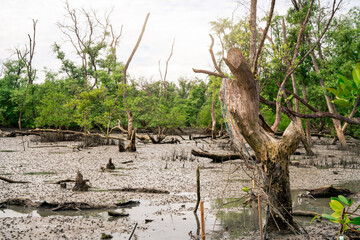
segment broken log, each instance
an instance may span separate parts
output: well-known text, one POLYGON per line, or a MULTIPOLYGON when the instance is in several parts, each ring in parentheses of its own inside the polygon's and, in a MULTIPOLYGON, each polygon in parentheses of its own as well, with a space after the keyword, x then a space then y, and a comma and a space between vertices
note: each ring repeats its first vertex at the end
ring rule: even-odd
POLYGON ((329 186, 325 186, 318 188, 306 190, 310 192, 308 194, 314 197, 315 198, 321 198, 336 197, 339 195, 347 195, 354 194, 348 189, 341 188, 339 187, 335 187, 332 185, 327 185, 329 186))
POLYGON ((114 217, 127 217, 130 215, 127 213, 120 213, 116 211, 108 211, 108 215, 114 217))
POLYGON ((83 176, 78 169, 77 174, 77 176, 75 181, 75 185, 72 190, 75 191, 88 191, 89 187, 90 188, 89 184, 88 186, 85 180, 84 182, 83 176))
POLYGON ((218 154, 210 153, 202 151, 197 151, 193 149, 192 148, 191 153, 195 156, 213 159, 212 163, 220 163, 231 160, 242 159, 242 156, 239 154, 233 153, 235 154, 218 154))
POLYGON ((119 189, 109 189, 109 191, 117 191, 128 192, 145 193, 162 194, 169 194, 170 192, 166 190, 153 189, 149 188, 123 188, 119 189))
POLYGON ((121 208, 130 208, 135 207, 141 204, 140 203, 139 201, 135 201, 131 200, 126 202, 120 203, 116 203, 115 205, 121 208))
POLYGON ((206 136, 194 136, 196 137, 192 136, 190 140, 194 140, 201 139, 210 138, 213 136, 209 135, 204 135, 206 136))
POLYGON ((124 164, 133 163, 133 160, 128 160, 130 161, 125 161, 120 163, 120 164, 124 164))
POLYGON ((4 177, 0 176, 0 180, 7 181, 5 182, 12 183, 29 183, 31 182, 25 181, 20 181, 14 180, 4 177))
POLYGON ((314 216, 319 215, 315 212, 309 211, 304 211, 296 210, 292 212, 292 215, 295 216, 299 216, 312 217, 316 217, 314 216))

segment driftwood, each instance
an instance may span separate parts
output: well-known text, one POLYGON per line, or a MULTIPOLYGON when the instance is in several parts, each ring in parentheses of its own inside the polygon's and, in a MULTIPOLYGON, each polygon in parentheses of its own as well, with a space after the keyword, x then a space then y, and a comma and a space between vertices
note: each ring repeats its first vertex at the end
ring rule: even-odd
POLYGON ((125 161, 120 163, 120 164, 124 164, 133 163, 133 160, 128 160, 130 161, 125 161))
POLYGON ((353 194, 349 189, 345 189, 337 187, 335 187, 332 185, 327 185, 329 186, 325 186, 318 188, 308 190, 309 192, 308 194, 314 197, 315 198, 321 198, 336 197, 339 195, 348 195, 353 194))
POLYGON ((191 153, 195 156, 209 158, 213 160, 212 162, 215 163, 220 163, 231 160, 242 159, 242 156, 239 154, 233 153, 235 154, 218 154, 210 153, 202 151, 197 151, 193 149, 192 148, 191 153))
POLYGON ((309 217, 313 217, 319 214, 315 213, 317 212, 305 211, 295 210, 297 211, 293 211, 292 214, 294 216, 302 216, 309 217))
POLYGON ((145 188, 123 188, 119 189, 108 189, 111 191, 115 191, 128 192, 145 193, 163 194, 169 194, 170 192, 166 190, 153 189, 145 188))
POLYGON ((130 215, 127 213, 120 213, 116 211, 108 211, 108 215, 114 217, 127 217, 130 215))
POLYGON ((204 135, 206 136, 191 136, 191 139, 189 140, 194 140, 201 139, 210 138, 213 136, 209 135, 204 135))
POLYGON ((85 180, 84 182, 83 176, 80 172, 79 170, 77 173, 77 176, 75 181, 75 185, 72 190, 75 191, 88 191, 89 187, 90 188, 89 184, 88 186, 85 180))
POLYGON ((123 208, 130 208, 135 207, 141 204, 140 203, 139 201, 135 201, 131 200, 123 203, 118 203, 114 204, 118 207, 123 208))
MULTIPOLYGON (((152 136, 148 133, 147 132, 148 136, 153 144, 175 144, 179 143, 180 145, 180 140, 176 138, 172 137, 168 140, 165 141, 166 135, 157 135, 157 137, 156 138, 152 136)), ((185 140, 182 136, 178 135, 184 140, 185 140)))
POLYGON ((0 180, 7 181, 5 182, 12 183, 29 183, 31 182, 25 181, 20 181, 14 180, 4 177, 0 176, 0 180))

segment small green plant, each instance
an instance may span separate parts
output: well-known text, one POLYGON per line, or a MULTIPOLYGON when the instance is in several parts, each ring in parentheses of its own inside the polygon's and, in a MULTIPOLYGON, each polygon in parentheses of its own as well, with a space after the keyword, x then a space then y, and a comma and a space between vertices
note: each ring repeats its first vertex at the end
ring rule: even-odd
POLYGON ((337 196, 339 197, 331 197, 331 200, 329 204, 331 209, 334 211, 331 215, 327 214, 318 214, 310 221, 312 222, 319 217, 327 219, 334 223, 340 224, 340 228, 338 234, 338 239, 349 229, 360 234, 360 215, 356 213, 360 207, 360 203, 354 210, 350 211, 350 209, 353 204, 353 200, 350 198, 348 199, 342 195, 337 196), (354 226, 359 226, 356 230, 354 226), (358 216, 359 217, 350 218, 354 216, 358 216))

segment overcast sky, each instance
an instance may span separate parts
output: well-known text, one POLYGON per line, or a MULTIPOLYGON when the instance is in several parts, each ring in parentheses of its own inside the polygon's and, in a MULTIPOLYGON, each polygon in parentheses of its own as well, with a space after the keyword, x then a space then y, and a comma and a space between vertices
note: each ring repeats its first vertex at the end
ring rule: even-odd
MULTIPOLYGON (((136 42, 147 13, 151 13, 143 39, 127 72, 134 78, 144 77, 150 79, 159 80, 159 74, 158 61, 161 60, 164 68, 165 62, 169 55, 173 39, 175 39, 174 53, 169 65, 168 80, 175 81, 181 76, 190 78, 197 76, 192 72, 192 68, 212 69, 211 61, 208 50, 210 43, 210 26, 209 22, 222 18, 230 17, 238 5, 237 0, 124 0, 69 0, 69 4, 73 8, 95 9, 99 16, 112 9, 111 21, 117 32, 123 24, 123 32, 118 50, 118 58, 122 61, 126 61, 136 42)), ((18 48, 22 49, 28 41, 27 34, 32 32, 32 19, 38 19, 36 42, 36 53, 34 57, 34 66, 41 72, 45 66, 56 71, 59 67, 60 63, 52 52, 51 46, 55 41, 64 47, 66 54, 74 51, 65 41, 66 39, 55 23, 64 21, 65 9, 65 2, 61 0, 1 0, 0 17, 0 63, 11 57, 11 49, 18 48)), ((281 13, 291 5, 291 1, 282 0, 277 2, 276 10, 281 13)), ((261 8, 267 12, 270 1, 258 0, 261 8)), ((248 11, 242 7, 235 12, 235 17, 239 17, 248 11)), ((349 6, 360 5, 360 0, 351 0, 349 6)), ((36 82, 41 82, 42 74, 38 74, 40 79, 36 82)), ((241 2, 247 2, 250 0, 244 0, 241 2)))

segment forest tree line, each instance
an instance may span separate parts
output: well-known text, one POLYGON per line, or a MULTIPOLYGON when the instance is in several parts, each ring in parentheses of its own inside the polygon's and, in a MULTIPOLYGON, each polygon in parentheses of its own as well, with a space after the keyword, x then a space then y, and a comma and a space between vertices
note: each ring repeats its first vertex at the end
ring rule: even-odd
MULTIPOLYGON (((68 37, 77 55, 75 59, 69 59, 61 44, 54 43, 53 50, 62 67, 57 71, 47 71, 44 79, 37 79, 36 70, 32 66, 32 60, 36 55, 36 25, 37 21, 33 21, 33 34, 28 36, 29 40, 25 50, 14 49, 16 58, 3 63, 0 80, 0 126, 34 127, 64 129, 69 128, 81 128, 85 130, 97 128, 104 132, 120 123, 124 128, 128 123, 126 108, 130 110, 134 120, 134 126, 140 128, 159 127, 163 128, 184 127, 208 127, 212 121, 211 111, 213 105, 217 128, 224 124, 218 94, 221 83, 221 77, 209 77, 189 79, 181 78, 176 81, 169 81, 163 73, 157 81, 144 78, 134 79, 127 75, 128 80, 125 85, 123 79, 125 60, 117 58, 116 53, 121 32, 115 34, 108 16, 101 20, 86 11, 76 11, 67 4, 68 23, 58 23, 59 29, 68 37), (74 16, 83 17, 87 20, 83 29, 72 28, 76 24, 74 16), (126 101, 122 98, 126 91, 126 101)), ((338 89, 340 75, 353 80, 352 71, 354 66, 360 62, 360 8, 353 8, 348 13, 334 17, 320 44, 297 68, 286 87, 318 109, 325 112, 329 112, 329 103, 324 96, 324 92, 328 96, 333 112, 349 117, 355 105, 355 112, 352 117, 360 117, 358 104, 359 92, 353 92, 353 95, 341 102, 328 88, 338 89)), ((308 7, 305 2, 301 11, 291 7, 284 16, 274 15, 258 64, 257 77, 260 95, 266 99, 275 99, 279 82, 285 77, 287 66, 285 56, 294 51, 300 21, 306 13, 308 7)), ((231 73, 226 71, 222 59, 224 52, 233 47, 239 48, 249 60, 250 52, 250 35, 249 16, 237 20, 221 19, 211 22, 212 33, 217 41, 221 43, 222 51, 216 53, 216 60, 224 73, 231 78, 231 73)), ((320 14, 311 14, 298 52, 307 52, 313 38, 319 35, 324 27, 321 16, 327 16, 329 10, 324 8, 320 14)), ((302 120, 303 124, 312 129, 333 129, 334 122, 330 119, 320 119, 302 120)), ((276 114, 275 106, 261 105, 261 112, 268 123, 274 123, 276 114)), ((351 125, 345 130, 355 136, 360 136, 360 126, 351 125)), ((278 129, 283 131, 291 121, 283 114, 278 129)), ((299 111, 306 114, 309 110, 300 104, 299 111)), ((295 104, 296 98, 289 94, 288 98, 295 104)))

